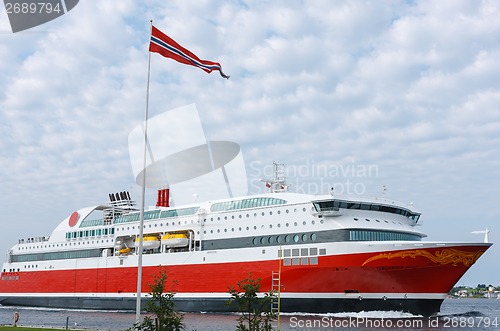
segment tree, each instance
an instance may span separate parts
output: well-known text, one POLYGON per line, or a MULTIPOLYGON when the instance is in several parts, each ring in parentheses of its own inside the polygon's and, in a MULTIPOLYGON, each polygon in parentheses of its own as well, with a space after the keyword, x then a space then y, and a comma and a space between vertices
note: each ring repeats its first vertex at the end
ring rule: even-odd
POLYGON ((183 320, 184 317, 182 313, 176 311, 175 308, 173 299, 176 292, 174 289, 177 284, 177 281, 172 281, 170 290, 166 291, 166 284, 168 279, 165 270, 161 270, 160 275, 158 276, 153 275, 154 282, 150 286, 150 290, 149 295, 152 297, 145 303, 145 311, 153 315, 154 319, 147 315, 142 322, 134 325, 134 330, 155 331, 179 331, 184 329, 183 320))
POLYGON ((226 304, 236 306, 238 311, 243 314, 238 319, 239 322, 237 328, 238 331, 268 331, 273 329, 270 322, 276 318, 276 314, 271 309, 271 302, 276 299, 276 293, 272 290, 264 294, 264 297, 258 297, 258 293, 260 292, 261 282, 260 278, 256 279, 252 278, 252 274, 250 272, 245 279, 238 281, 236 289, 232 285, 228 291, 231 297, 226 304))

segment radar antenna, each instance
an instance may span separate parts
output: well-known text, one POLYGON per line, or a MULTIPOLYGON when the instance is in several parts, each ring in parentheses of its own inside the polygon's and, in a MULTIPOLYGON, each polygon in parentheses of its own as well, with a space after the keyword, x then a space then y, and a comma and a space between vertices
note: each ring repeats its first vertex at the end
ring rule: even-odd
POLYGON ((284 164, 280 164, 276 162, 273 162, 273 179, 262 179, 266 186, 269 190, 270 193, 276 193, 287 192, 288 190, 289 184, 286 183, 284 171, 284 164))

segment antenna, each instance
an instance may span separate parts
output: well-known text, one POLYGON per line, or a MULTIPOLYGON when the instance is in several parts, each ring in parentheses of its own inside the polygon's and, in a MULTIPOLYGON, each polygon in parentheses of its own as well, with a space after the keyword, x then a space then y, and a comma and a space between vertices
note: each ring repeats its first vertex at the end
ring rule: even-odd
POLYGON ((285 177, 284 164, 280 164, 276 162, 273 162, 273 179, 261 179, 260 181, 264 182, 266 187, 268 188, 270 193, 287 192, 288 188, 290 185, 286 183, 285 177))

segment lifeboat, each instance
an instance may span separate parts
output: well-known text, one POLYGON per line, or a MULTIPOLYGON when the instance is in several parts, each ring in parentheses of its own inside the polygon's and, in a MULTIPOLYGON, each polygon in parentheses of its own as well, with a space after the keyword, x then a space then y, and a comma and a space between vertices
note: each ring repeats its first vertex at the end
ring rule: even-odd
POLYGON ((130 253, 131 249, 127 247, 123 247, 125 248, 122 248, 118 250, 119 254, 126 255, 130 253))
POLYGON ((188 235, 184 233, 167 233, 161 237, 161 244, 166 246, 170 248, 180 247, 184 247, 188 245, 188 235))
MULTIPOLYGON (((147 250, 152 249, 156 249, 160 247, 160 241, 157 236, 144 236, 143 239, 143 249, 147 250)), ((135 241, 135 246, 138 247, 139 247, 140 238, 136 238, 135 241)))

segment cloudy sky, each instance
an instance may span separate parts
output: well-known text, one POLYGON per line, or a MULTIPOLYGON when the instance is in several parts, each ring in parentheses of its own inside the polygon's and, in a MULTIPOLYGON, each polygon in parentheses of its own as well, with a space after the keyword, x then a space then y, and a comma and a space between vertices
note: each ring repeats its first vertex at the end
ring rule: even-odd
MULTIPOLYGON (((482 241, 483 237, 470 232, 489 228, 493 243, 500 235, 500 20, 500 1, 158 1, 109 0, 105 1, 82 1, 66 15, 33 29, 13 34, 4 8, 0 10, 0 160, 1 252, 5 252, 20 238, 49 235, 55 225, 79 208, 108 201, 108 193, 130 189, 136 200, 140 191, 135 182, 128 150, 128 134, 143 120, 146 94, 150 18, 158 28, 203 58, 220 62, 230 80, 151 54, 150 117, 195 102, 205 134, 210 140, 229 140, 240 144, 249 180, 250 193, 259 193, 258 180, 269 173, 269 166, 274 160, 286 164, 292 192, 327 193, 329 186, 348 193, 377 196, 386 188, 385 196, 414 204, 423 214, 424 227, 429 240, 482 241)), ((500 284, 499 246, 495 246, 461 279, 460 284, 500 284)), ((155 191, 148 191, 150 201, 154 201, 155 191)))

